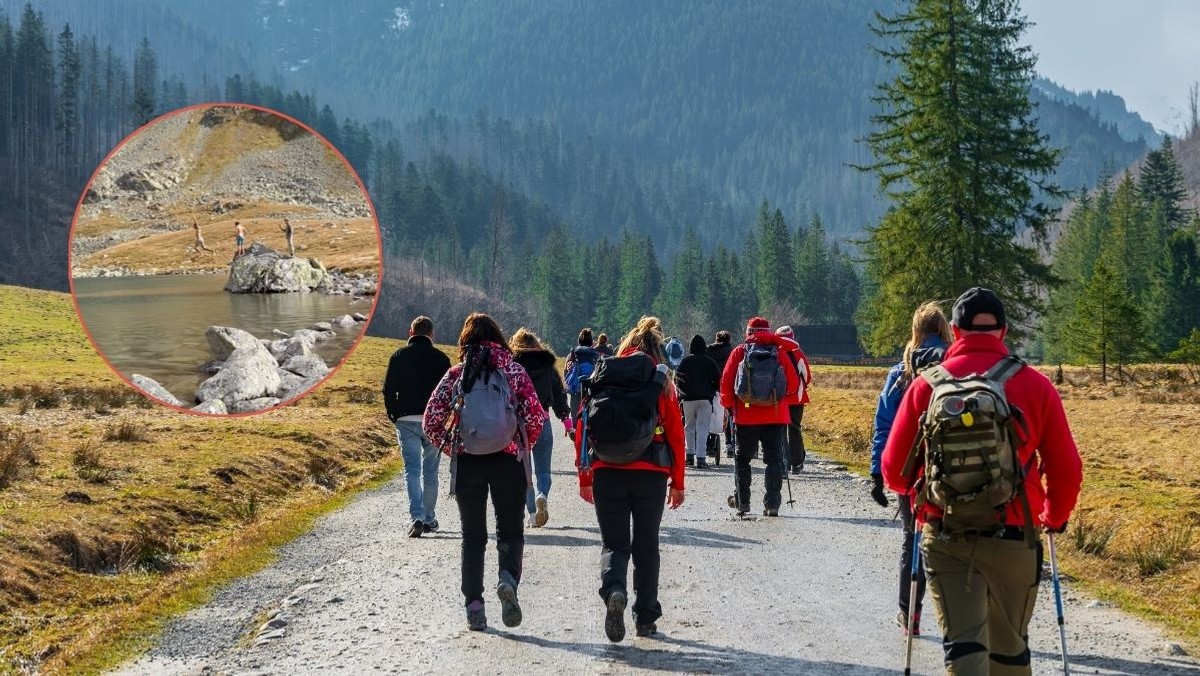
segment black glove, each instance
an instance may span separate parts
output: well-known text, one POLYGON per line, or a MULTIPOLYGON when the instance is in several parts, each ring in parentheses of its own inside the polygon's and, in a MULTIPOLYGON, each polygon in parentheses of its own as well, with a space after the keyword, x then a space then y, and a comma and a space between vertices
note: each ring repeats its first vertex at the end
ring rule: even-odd
POLYGON ((871 496, 881 507, 887 507, 889 502, 884 490, 883 478, 881 474, 871 474, 873 485, 871 492, 871 496))
POLYGON ((1068 522, 1064 521, 1060 526, 1056 527, 1052 527, 1046 523, 1044 526, 1046 532, 1054 534, 1061 534, 1065 532, 1068 526, 1068 522))

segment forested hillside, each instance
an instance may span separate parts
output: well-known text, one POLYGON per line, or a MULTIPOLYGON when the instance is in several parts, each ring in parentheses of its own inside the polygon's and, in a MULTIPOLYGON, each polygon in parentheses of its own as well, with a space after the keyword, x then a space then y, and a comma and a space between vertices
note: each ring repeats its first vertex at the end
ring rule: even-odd
POLYGON ((1144 140, 1152 149, 1159 145, 1160 133, 1136 112, 1128 109, 1124 98, 1111 91, 1107 90, 1075 92, 1047 78, 1039 77, 1034 80, 1034 90, 1052 100, 1080 107, 1095 115, 1101 124, 1114 127, 1120 136, 1127 141, 1134 142, 1144 140))
MULTIPOLYGON (((434 109, 465 122, 482 109, 507 120, 543 120, 579 149, 588 137, 636 167, 649 162, 708 187, 720 200, 749 215, 764 196, 795 218, 821 213, 831 233, 841 236, 860 233, 884 211, 871 182, 846 167, 868 159, 860 140, 870 131, 873 85, 888 76, 886 65, 871 52, 868 25, 875 9, 891 10, 890 0, 764 3, 753 0, 702 0, 672 3, 511 0, 507 2, 420 0, 402 6, 383 0, 364 0, 347 5, 316 0, 249 3, 238 0, 208 0, 144 13, 144 27, 151 39, 196 60, 197 68, 179 72, 194 82, 210 71, 206 35, 221 35, 223 45, 251 62, 262 79, 333 100, 336 116, 367 120, 384 118, 399 126, 434 109), (191 34, 180 33, 178 19, 190 22, 191 34)), ((1139 141, 1127 141, 1084 109, 1056 102, 1034 92, 1051 143, 1068 151, 1057 178, 1068 189, 1094 185, 1100 166, 1125 166, 1145 152, 1139 141)), ((95 30, 110 30, 112 21, 81 10, 70 0, 42 0, 51 15, 93 22, 95 30)), ((574 216, 604 224, 606 215, 566 209, 574 216)), ((705 241, 717 236, 699 223, 697 233, 705 241)), ((138 7, 150 0, 127 0, 121 7, 138 7)), ((101 0, 96 15, 117 0, 101 0)))

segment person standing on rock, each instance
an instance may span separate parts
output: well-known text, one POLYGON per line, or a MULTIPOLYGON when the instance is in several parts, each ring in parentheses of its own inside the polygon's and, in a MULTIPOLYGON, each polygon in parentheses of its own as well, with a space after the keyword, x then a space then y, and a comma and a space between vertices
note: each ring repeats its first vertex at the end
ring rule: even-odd
POLYGON ((733 410, 737 441, 736 464, 737 491, 729 500, 730 506, 735 508, 740 517, 749 512, 751 475, 751 460, 760 446, 765 468, 764 516, 776 517, 782 502, 782 486, 784 467, 782 454, 786 428, 791 421, 786 399, 799 388, 798 373, 787 354, 796 344, 773 333, 766 318, 754 317, 748 321, 745 341, 732 350, 721 379, 721 398, 723 406, 733 410))
POLYGON ((587 390, 587 424, 581 416, 575 436, 581 498, 594 505, 602 539, 600 595, 606 607, 605 632, 610 641, 620 642, 625 636, 624 611, 628 602, 627 568, 632 557, 635 600, 633 607, 636 634, 643 637, 655 634, 662 609, 658 596, 660 565, 659 532, 665 504, 674 510, 684 503, 684 434, 678 396, 661 357, 663 338, 657 317, 643 317, 621 342, 617 350, 619 357, 603 360, 587 390))
MULTIPOLYGON (((903 351, 904 358, 889 371, 878 399, 873 432, 870 470, 872 481, 871 497, 882 507, 887 507, 889 502, 885 493, 881 465, 883 451, 904 393, 920 370, 943 360, 946 349, 953 339, 948 321, 937 303, 930 302, 918 307, 912 319, 911 336, 903 351)), ((899 511, 903 528, 903 539, 899 568, 899 610, 895 620, 903 632, 908 632, 909 605, 915 522, 911 502, 902 498, 899 502, 899 511)), ((917 589, 914 598, 912 630, 914 635, 919 635, 922 602, 925 594, 925 574, 923 563, 918 562, 917 589)))
POLYGON ((449 357, 433 345, 433 324, 429 317, 419 316, 411 323, 408 344, 395 352, 390 358, 383 386, 383 395, 388 416, 394 424, 403 460, 411 521, 409 536, 416 537, 438 530, 439 526, 436 516, 440 454, 422 428, 424 412, 435 387, 451 366, 449 357))
POLYGON ((215 252, 207 247, 206 247, 201 229, 196 219, 193 217, 194 244, 191 250, 199 254, 206 252, 210 254, 215 254, 215 252))
POLYGON ((553 443, 550 422, 551 409, 565 427, 569 426, 570 412, 567 404, 563 380, 558 370, 556 357, 540 340, 537 335, 522 327, 513 334, 511 344, 515 361, 526 369, 534 385, 540 403, 546 413, 543 431, 532 448, 535 480, 536 487, 527 491, 526 508, 529 515, 528 525, 537 528, 544 527, 549 518, 548 499, 552 479, 551 466, 553 443))
POLYGON ((234 227, 235 231, 235 240, 236 250, 235 257, 240 257, 246 253, 245 246, 246 229, 240 222, 235 221, 234 227))
POLYGON ((799 389, 787 399, 790 420, 786 434, 786 455, 784 459, 788 470, 793 474, 801 474, 805 463, 806 453, 803 436, 803 417, 806 405, 810 403, 809 388, 812 378, 811 366, 801 347, 796 343, 793 329, 789 326, 783 326, 776 331, 777 335, 792 341, 797 346, 788 353, 798 374, 800 384, 799 389))
POLYGON ((516 592, 521 579, 524 542, 524 509, 527 490, 531 485, 530 446, 542 432, 545 415, 527 371, 513 359, 501 327, 485 313, 472 313, 466 318, 458 340, 458 364, 451 367, 438 384, 425 410, 423 429, 432 442, 451 458, 451 491, 458 503, 462 532, 461 591, 464 596, 469 630, 482 631, 487 627, 483 596, 485 555, 487 540, 487 505, 490 497, 496 521, 499 580, 496 590, 502 605, 502 620, 507 627, 517 627, 523 619, 516 592))
POLYGON ((1058 393, 1047 377, 1010 355, 1004 343, 1008 327, 1003 303, 991 290, 975 287, 962 294, 952 308, 952 329, 955 339, 940 365, 924 369, 905 391, 882 455, 881 470, 887 487, 912 499, 921 534, 930 595, 938 614, 948 674, 1031 674, 1028 630, 1042 573, 1042 546, 1035 530, 1040 527, 1054 534, 1063 532, 1075 506, 1082 481, 1082 464, 1058 393), (940 506, 952 504, 950 512, 940 506))
POLYGON ((295 256, 294 233, 294 229, 288 218, 283 218, 283 224, 277 226, 285 235, 286 241, 290 258, 295 256))
POLYGON ((686 464, 703 470, 708 467, 706 460, 711 417, 714 413, 712 401, 719 389, 720 375, 715 362, 706 354, 707 346, 702 336, 695 334, 690 343, 690 354, 683 358, 675 375, 675 381, 681 398, 685 424, 686 464))

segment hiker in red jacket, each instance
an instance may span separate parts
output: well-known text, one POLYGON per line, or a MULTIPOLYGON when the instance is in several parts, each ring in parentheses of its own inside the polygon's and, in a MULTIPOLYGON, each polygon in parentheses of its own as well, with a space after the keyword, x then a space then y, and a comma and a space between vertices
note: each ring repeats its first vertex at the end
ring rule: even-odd
MULTIPOLYGON (((632 557, 635 600, 633 611, 637 636, 649 636, 656 633, 656 622, 663 613, 658 597, 660 563, 659 532, 665 504, 674 510, 684 503, 684 428, 678 396, 662 362, 663 337, 657 317, 643 317, 621 342, 617 351, 619 358, 604 360, 590 384, 591 391, 584 404, 588 421, 618 410, 617 418, 646 420, 645 439, 653 438, 643 451, 638 444, 626 457, 637 457, 620 465, 603 459, 603 441, 628 442, 629 438, 601 439, 617 425, 589 426, 585 435, 584 416, 580 416, 575 438, 581 498, 594 504, 602 539, 600 595, 606 606, 605 631, 612 642, 620 642, 625 636, 624 612, 628 599, 627 568, 632 557), (604 392, 609 373, 637 373, 640 377, 636 391, 646 393, 646 397, 609 396, 604 392), (587 458, 581 449, 586 436, 589 445, 587 458), (621 416, 628 406, 633 416, 621 416)), ((620 391, 629 392, 628 383, 614 383, 620 391)))
MULTIPOLYGON (((810 401, 809 390, 812 380, 811 366, 799 343, 789 354, 797 371, 800 383, 798 390, 787 398, 790 419, 786 435, 787 452, 784 460, 789 470, 794 474, 802 473, 806 457, 802 424, 805 407, 810 401)), ((782 326, 775 333, 789 340, 795 341, 794 330, 789 326, 782 326)))
POLYGON ((797 347, 794 342, 772 333, 766 319, 755 317, 748 321, 745 342, 734 348, 726 364, 721 381, 721 405, 733 410, 737 444, 736 461, 737 492, 730 502, 740 516, 749 512, 752 457, 761 443, 763 461, 766 465, 765 475, 764 516, 777 516, 782 499, 781 493, 784 467, 782 453, 784 436, 791 419, 787 403, 788 396, 796 392, 800 383, 797 371, 787 353, 797 347))
MULTIPOLYGON (((952 328, 956 341, 946 350, 943 375, 937 368, 923 370, 906 390, 882 454, 882 474, 889 489, 913 498, 917 519, 922 525, 922 552, 943 639, 948 674, 1031 674, 1027 634, 1042 570, 1042 547, 1033 530, 1040 527, 1053 533, 1062 533, 1075 506, 1082 480, 1081 462, 1059 395, 1049 379, 1036 370, 1011 359, 1003 340, 1008 330, 1003 305, 992 291, 976 287, 965 292, 952 307, 952 328), (984 509, 995 524, 986 528, 961 528, 966 512, 961 495, 954 513, 946 514, 933 503, 941 499, 927 487, 925 461, 938 462, 941 451, 927 456, 924 450, 938 441, 923 436, 921 446, 914 446, 934 393, 927 378, 958 378, 991 372, 990 382, 999 383, 1009 407, 1016 410, 1017 462, 1024 470, 1023 491, 998 510, 984 509)), ((940 427, 939 435, 955 433, 963 440, 962 429, 978 427, 971 408, 962 409, 964 401, 941 395, 939 410, 959 423, 940 427)), ((961 477, 972 470, 966 462, 961 469, 938 464, 939 473, 953 472, 961 477)), ((966 439, 966 445, 982 443, 977 440, 966 439)))

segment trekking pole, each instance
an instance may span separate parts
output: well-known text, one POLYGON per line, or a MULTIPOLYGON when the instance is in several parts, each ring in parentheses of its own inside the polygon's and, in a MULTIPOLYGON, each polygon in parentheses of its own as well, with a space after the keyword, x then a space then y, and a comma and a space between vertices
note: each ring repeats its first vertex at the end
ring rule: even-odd
POLYGON ((911 676, 911 669, 913 645, 913 630, 918 582, 918 573, 920 565, 920 542, 921 532, 914 516, 913 525, 913 549, 911 558, 910 577, 910 583, 907 618, 907 639, 904 676, 911 676))
POLYGON ((1047 532, 1049 547, 1053 585, 1057 614, 1057 620, 1060 637, 1061 656, 1064 676, 1069 675, 1068 653, 1065 629, 1064 609, 1057 560, 1055 534, 1047 532))
POLYGON ((793 497, 792 488, 792 483, 790 477, 790 472, 788 466, 789 464, 786 452, 781 450, 780 459, 781 468, 787 483, 789 498, 787 502, 788 505, 794 508, 795 501, 793 497))

